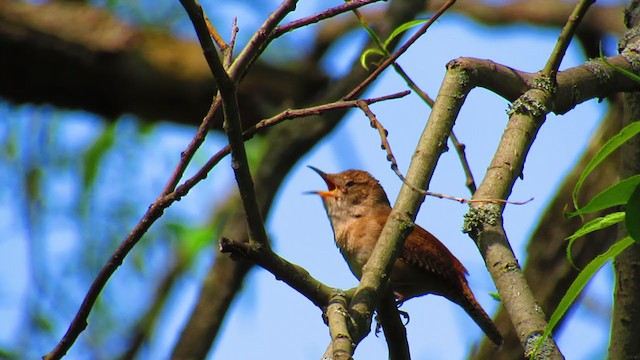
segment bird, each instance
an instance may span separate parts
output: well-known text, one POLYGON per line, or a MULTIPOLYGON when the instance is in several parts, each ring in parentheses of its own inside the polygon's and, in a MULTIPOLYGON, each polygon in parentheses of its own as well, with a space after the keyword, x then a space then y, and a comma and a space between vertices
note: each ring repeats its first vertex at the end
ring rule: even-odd
MULTIPOLYGON (((468 273, 462 264, 435 236, 416 224, 414 228, 405 241, 402 249, 391 270, 390 280, 398 305, 409 299, 429 294, 440 295, 457 304, 472 318, 494 344, 500 347, 503 341, 501 333, 476 299, 468 284, 466 277, 468 273)), ((362 270, 372 253, 381 232, 392 209, 385 191, 378 181, 368 172, 361 170, 348 170, 333 174, 326 173, 312 166, 308 166, 320 175, 328 187, 327 191, 310 191, 321 197, 333 231, 335 242, 353 274, 360 280, 362 274, 362 270)))

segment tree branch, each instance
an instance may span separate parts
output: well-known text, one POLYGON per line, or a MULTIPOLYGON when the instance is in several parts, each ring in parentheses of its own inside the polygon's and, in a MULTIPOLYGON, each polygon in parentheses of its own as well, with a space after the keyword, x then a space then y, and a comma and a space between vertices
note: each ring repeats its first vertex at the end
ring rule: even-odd
MULTIPOLYGON (((524 161, 554 99, 557 69, 578 23, 593 1, 580 1, 576 7, 562 33, 539 79, 534 83, 534 87, 526 92, 514 102, 509 112, 510 118, 497 150, 484 178, 473 198, 507 198, 516 180, 523 172, 524 161)), ((469 212, 465 216, 465 231, 473 238, 481 252, 498 290, 505 308, 510 316, 524 350, 525 356, 531 356, 539 338, 547 325, 546 320, 525 279, 502 226, 502 214, 504 206, 493 204, 471 203, 469 212)), ((554 359, 564 358, 554 341, 550 336, 545 342, 546 355, 554 359)))
MULTIPOLYGON (((601 121, 600 126, 593 136, 584 154, 563 183, 541 217, 539 224, 530 237, 527 248, 527 259, 523 271, 525 278, 544 313, 549 314, 553 313, 565 293, 580 272, 568 262, 566 256, 566 241, 558 241, 558 239, 566 239, 583 225, 582 221, 576 218, 567 220, 565 216, 566 205, 572 203, 572 191, 583 170, 603 144, 620 130, 622 107, 621 101, 613 100, 608 113, 601 121)), ((493 320, 503 335, 504 343, 499 351, 489 340, 483 340, 479 350, 472 358, 479 360, 510 360, 523 358, 522 348, 517 334, 506 311, 502 306, 493 320)), ((578 268, 582 268, 597 256, 607 250, 615 238, 615 229, 611 227, 604 230, 591 233, 581 240, 573 243, 572 254, 574 262, 578 268)), ((618 160, 610 156, 600 166, 600 176, 587 177, 580 195, 580 203, 587 203, 591 198, 617 181, 618 177, 618 160)), ((585 218, 585 222, 606 214, 602 212, 597 214, 588 214, 585 218)))

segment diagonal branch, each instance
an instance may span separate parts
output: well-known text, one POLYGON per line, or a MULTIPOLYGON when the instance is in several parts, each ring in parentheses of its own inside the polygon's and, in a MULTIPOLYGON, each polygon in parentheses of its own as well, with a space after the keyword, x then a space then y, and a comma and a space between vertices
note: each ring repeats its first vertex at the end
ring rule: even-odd
POLYGON ((277 26, 274 32, 274 37, 278 37, 286 33, 294 30, 335 16, 361 7, 372 3, 381 1, 383 0, 352 0, 346 2, 343 4, 314 15, 297 20, 291 22, 280 26, 277 26))

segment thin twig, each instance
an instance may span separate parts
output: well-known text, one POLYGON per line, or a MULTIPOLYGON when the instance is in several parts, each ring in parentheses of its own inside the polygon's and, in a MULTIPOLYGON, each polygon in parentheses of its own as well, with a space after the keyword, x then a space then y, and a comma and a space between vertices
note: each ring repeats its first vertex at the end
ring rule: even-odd
POLYGON ((200 4, 195 0, 180 0, 180 2, 184 8, 192 23, 198 39, 203 50, 203 53, 211 71, 214 75, 215 81, 222 80, 215 77, 215 73, 219 72, 218 67, 221 66, 217 51, 212 40, 211 31, 206 22, 203 10, 200 4))
POLYGON ((251 134, 251 136, 257 131, 266 127, 272 126, 284 120, 288 120, 294 118, 304 117, 314 115, 320 115, 327 111, 352 107, 359 107, 361 103, 366 105, 388 100, 402 98, 411 93, 408 90, 400 92, 375 98, 355 100, 350 100, 346 101, 342 100, 327 104, 301 109, 286 110, 283 112, 273 117, 259 121, 254 127, 247 130, 245 134, 251 134))
POLYGON ((224 59, 224 67, 229 68, 232 62, 233 58, 233 52, 235 48, 236 41, 237 35, 239 28, 237 24, 237 17, 234 17, 232 25, 231 34, 229 45, 227 49, 223 51, 224 59))
POLYGON ((466 146, 462 143, 458 141, 457 137, 452 130, 449 137, 454 146, 454 147, 462 165, 465 174, 466 180, 465 184, 468 189, 473 196, 477 188, 475 182, 468 160, 466 156, 466 146))
POLYGON ((294 30, 335 16, 372 3, 378 2, 383 0, 353 0, 344 3, 344 4, 326 10, 320 13, 314 15, 290 22, 281 26, 277 26, 274 32, 274 39, 286 33, 294 30))
POLYGON ((569 17, 568 21, 563 28, 550 57, 542 71, 543 74, 553 79, 554 84, 555 82, 555 77, 558 71, 560 64, 573 37, 579 24, 589 8, 596 0, 581 0, 576 6, 569 17))
POLYGON ((255 33, 228 69, 229 76, 238 82, 246 72, 251 65, 256 61, 258 57, 275 38, 274 33, 277 26, 284 18, 287 14, 294 10, 298 0, 285 0, 276 10, 271 13, 260 27, 255 33))

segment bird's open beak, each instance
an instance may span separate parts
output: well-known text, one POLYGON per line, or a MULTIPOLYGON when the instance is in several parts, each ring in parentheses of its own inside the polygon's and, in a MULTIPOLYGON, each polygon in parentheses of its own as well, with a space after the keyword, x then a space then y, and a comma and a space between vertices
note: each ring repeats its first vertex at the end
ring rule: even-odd
POLYGON ((307 166, 320 175, 327 185, 329 190, 323 191, 311 191, 305 193, 307 194, 317 194, 323 198, 332 197, 336 196, 336 184, 333 182, 328 174, 312 166, 307 166))

